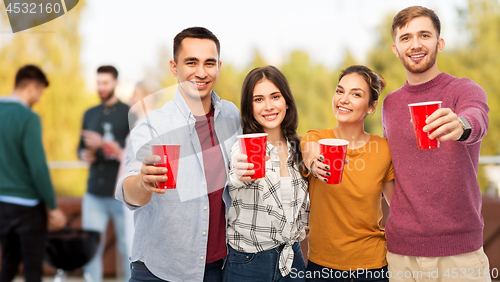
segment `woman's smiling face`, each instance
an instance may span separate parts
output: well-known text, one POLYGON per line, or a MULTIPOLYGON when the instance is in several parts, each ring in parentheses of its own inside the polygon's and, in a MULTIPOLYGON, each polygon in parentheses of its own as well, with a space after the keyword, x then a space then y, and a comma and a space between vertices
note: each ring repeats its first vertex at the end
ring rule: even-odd
POLYGON ((266 132, 271 129, 280 128, 282 122, 285 117, 287 108, 286 101, 278 88, 270 81, 266 79, 263 79, 255 85, 253 93, 253 116, 257 122, 261 125, 266 132))
POLYGON ((344 76, 340 81, 336 89, 336 91, 333 97, 332 106, 334 114, 339 123, 354 123, 363 122, 366 115, 372 112, 374 108, 369 106, 370 98, 370 90, 369 86, 363 77, 356 73, 351 73, 344 76))

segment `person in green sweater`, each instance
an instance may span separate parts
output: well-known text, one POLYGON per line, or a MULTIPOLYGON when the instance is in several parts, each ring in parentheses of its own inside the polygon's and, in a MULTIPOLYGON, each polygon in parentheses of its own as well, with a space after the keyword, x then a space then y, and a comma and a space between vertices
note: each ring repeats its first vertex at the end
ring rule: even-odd
POLYGON ((37 66, 27 65, 19 69, 16 75, 14 90, 10 96, 0 98, 0 244, 2 248, 2 258, 0 276, 0 282, 12 281, 17 272, 21 261, 24 265, 24 273, 25 281, 32 282, 41 281, 42 273, 42 265, 44 254, 47 229, 58 230, 65 226, 66 218, 62 211, 57 208, 54 190, 51 182, 42 142, 40 117, 30 109, 40 98, 43 92, 49 83, 45 75, 37 66))

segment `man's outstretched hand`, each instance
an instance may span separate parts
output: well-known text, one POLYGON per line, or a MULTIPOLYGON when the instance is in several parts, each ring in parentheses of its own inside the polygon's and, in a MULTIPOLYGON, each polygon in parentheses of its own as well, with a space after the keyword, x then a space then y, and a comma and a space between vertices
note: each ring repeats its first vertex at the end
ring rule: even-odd
POLYGON ((437 138, 438 141, 459 140, 463 133, 463 128, 458 120, 458 116, 449 108, 442 108, 437 110, 431 115, 426 120, 427 125, 423 129, 424 132, 429 132, 435 130, 429 136, 430 140, 431 139, 437 138))

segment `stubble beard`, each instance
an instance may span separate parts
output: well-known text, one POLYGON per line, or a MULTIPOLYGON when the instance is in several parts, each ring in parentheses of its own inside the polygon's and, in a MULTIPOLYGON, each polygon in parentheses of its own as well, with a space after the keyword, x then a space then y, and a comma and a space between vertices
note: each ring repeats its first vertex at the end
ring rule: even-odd
POLYGON ((103 97, 100 94, 99 96, 101 99, 102 104, 104 104, 114 97, 114 88, 112 91, 107 94, 107 95, 103 97))
POLYGON ((436 47, 434 51, 435 52, 429 53, 428 51, 426 56, 430 56, 428 60, 423 64, 419 62, 420 63, 413 63, 406 54, 401 54, 400 52, 400 59, 406 70, 407 70, 412 73, 417 74, 424 73, 435 65, 437 61, 437 59, 438 47, 436 43, 436 47))

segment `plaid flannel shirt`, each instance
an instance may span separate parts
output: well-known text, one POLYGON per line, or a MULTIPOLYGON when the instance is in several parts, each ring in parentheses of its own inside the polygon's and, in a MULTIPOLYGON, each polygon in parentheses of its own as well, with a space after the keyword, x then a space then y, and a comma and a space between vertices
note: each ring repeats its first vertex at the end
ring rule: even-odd
POLYGON ((270 158, 266 163, 266 174, 264 178, 243 182, 237 179, 234 168, 236 155, 241 154, 238 142, 232 147, 230 157, 230 167, 228 188, 231 201, 228 216, 227 238, 231 247, 240 252, 254 253, 264 251, 284 245, 279 261, 280 272, 284 277, 290 273, 294 257, 292 246, 295 242, 303 240, 306 236, 304 226, 308 224, 308 212, 309 208, 308 195, 308 181, 304 179, 292 161, 290 142, 287 141, 288 147, 288 154, 287 165, 292 183, 292 198, 291 202, 292 214, 292 219, 287 218, 282 205, 280 187, 280 161, 277 148, 268 142, 266 150, 270 158))

